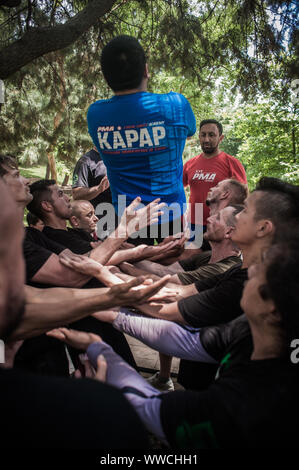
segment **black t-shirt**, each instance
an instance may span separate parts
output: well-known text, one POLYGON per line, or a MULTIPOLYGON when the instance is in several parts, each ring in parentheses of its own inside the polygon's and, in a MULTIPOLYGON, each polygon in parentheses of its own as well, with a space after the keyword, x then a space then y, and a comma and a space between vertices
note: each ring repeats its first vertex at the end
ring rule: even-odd
POLYGON ((211 251, 204 251, 206 252, 198 253, 185 259, 179 261, 179 263, 185 271, 193 271, 197 269, 199 267, 208 263, 211 257, 211 251))
POLYGON ((246 315, 242 313, 242 315, 227 323, 223 324, 200 328, 200 340, 202 345, 209 355, 219 362, 224 356, 229 354, 230 360, 240 362, 243 360, 249 360, 253 349, 253 344, 251 330, 246 315))
POLYGON ((101 241, 97 236, 93 237, 90 233, 83 229, 76 228, 72 228, 68 227, 68 232, 72 233, 82 240, 90 242, 101 241))
POLYGON ((90 251, 93 247, 89 243, 93 240, 84 240, 82 236, 81 236, 74 230, 69 230, 55 229, 46 225, 43 230, 43 234, 47 237, 53 241, 62 245, 69 249, 74 253, 79 254, 84 254, 90 251))
MULTIPOLYGON (((26 227, 25 233, 25 237, 23 245, 23 252, 25 260, 26 268, 26 283, 29 284, 32 278, 39 270, 53 253, 59 255, 66 247, 46 237, 44 233, 36 229, 30 227, 26 227)), ((41 287, 35 284, 31 284, 37 287, 41 287)))
POLYGON ((220 275, 204 279, 195 283, 195 285, 199 293, 183 299, 178 302, 178 307, 181 314, 186 322, 193 327, 200 328, 205 326, 214 325, 227 322, 239 316, 243 313, 240 306, 240 302, 243 290, 244 283, 247 279, 247 269, 243 269, 239 266, 234 266, 220 275))
MULTIPOLYGON (((69 372, 69 366, 65 351, 65 345, 58 340, 45 335, 43 335, 25 340, 16 355, 15 362, 15 367, 46 375, 60 375, 67 376, 69 372)), ((39 284, 31 281, 33 277, 53 253, 58 254, 67 248, 46 237, 45 233, 33 228, 26 228, 24 246, 24 254, 26 266, 26 283, 39 288, 48 288, 56 286, 48 284, 39 284)), ((112 325, 101 322, 91 317, 88 317, 71 324, 72 328, 85 331, 90 331, 100 336, 112 346, 116 352, 134 367, 136 366, 132 353, 123 334, 115 330, 112 325)), ((93 278, 85 284, 82 288, 94 288, 103 287, 103 283, 93 278)), ((73 351, 72 359, 75 361, 77 356, 77 352, 73 351)), ((64 232, 61 229, 57 232, 64 232)))
POLYGON ((298 372, 296 366, 287 360, 278 359, 254 360, 231 364, 227 356, 223 361, 223 367, 220 375, 208 389, 200 392, 190 391, 178 391, 162 394, 161 417, 163 429, 170 444, 176 448, 234 448, 296 448, 298 433, 297 426, 299 414, 298 396, 299 392, 298 372))
MULTIPOLYGON (((85 154, 77 161, 73 174, 73 188, 80 187, 85 187, 89 188, 98 185, 107 173, 106 167, 99 154, 96 150, 92 149, 85 154)), ((110 188, 109 188, 90 201, 95 209, 99 203, 106 202, 112 203, 112 198, 110 188)))
POLYGON ((21 371, 0 369, 0 388, 1 392, 0 411, 2 432, 1 437, 1 449, 11 448, 16 449, 22 448, 29 449, 39 448, 62 449, 141 449, 149 447, 147 433, 137 414, 120 391, 113 387, 90 379, 73 380, 60 378, 51 378, 25 373, 21 371))

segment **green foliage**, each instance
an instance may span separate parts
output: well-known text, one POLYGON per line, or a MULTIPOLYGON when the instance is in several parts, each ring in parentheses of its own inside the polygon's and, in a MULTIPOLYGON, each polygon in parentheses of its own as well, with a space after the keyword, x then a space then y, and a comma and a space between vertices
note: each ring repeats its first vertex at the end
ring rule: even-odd
MULTIPOLYGON (((206 118, 217 118, 224 124, 225 136, 221 149, 240 159, 246 168, 251 187, 262 174, 285 177, 298 183, 298 164, 296 158, 298 132, 295 109, 290 109, 290 80, 295 75, 296 21, 296 6, 290 1, 233 0, 205 1, 167 0, 120 1, 92 28, 70 47, 44 56, 24 67, 6 82, 6 103, 2 107, 0 117, 0 134, 2 138, 2 150, 17 154, 23 166, 46 165, 48 152, 55 156, 59 174, 70 173, 76 160, 93 145, 87 131, 86 112, 92 101, 111 96, 111 92, 103 80, 100 68, 99 59, 103 45, 118 33, 137 36, 146 50, 150 71, 149 91, 165 93, 171 90, 184 94, 191 103, 198 122, 206 118)), ((0 9, 1 47, 21 37, 29 27, 54 25, 63 22, 87 6, 87 0, 45 2, 32 2, 32 11, 28 11, 28 1, 22 1, 22 8, 9 12, 0 9)), ((187 142, 184 154, 185 161, 201 152, 197 136, 187 142)))

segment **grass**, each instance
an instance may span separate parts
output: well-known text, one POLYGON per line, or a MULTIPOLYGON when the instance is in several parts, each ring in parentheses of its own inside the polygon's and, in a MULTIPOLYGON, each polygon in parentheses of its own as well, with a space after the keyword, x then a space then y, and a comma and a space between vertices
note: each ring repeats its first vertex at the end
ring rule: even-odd
POLYGON ((46 165, 40 165, 42 166, 31 167, 29 168, 19 167, 21 174, 25 177, 29 179, 32 178, 45 178, 46 172, 46 165))

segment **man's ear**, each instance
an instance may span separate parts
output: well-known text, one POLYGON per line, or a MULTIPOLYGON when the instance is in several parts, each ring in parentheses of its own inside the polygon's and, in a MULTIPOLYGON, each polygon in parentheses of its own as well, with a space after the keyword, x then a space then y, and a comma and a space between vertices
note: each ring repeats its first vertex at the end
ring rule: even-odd
POLYGON ((282 320, 281 317, 280 313, 278 312, 274 303, 272 299, 268 299, 267 302, 268 312, 268 323, 272 325, 276 325, 279 326, 282 320))
POLYGON ((219 139, 219 144, 218 145, 222 142, 225 136, 222 134, 219 139))
POLYGON ((234 229, 235 228, 231 226, 227 226, 225 230, 224 238, 226 239, 230 239, 231 237, 231 235, 234 229))
POLYGON ((41 201, 41 206, 44 212, 51 212, 52 210, 52 205, 50 201, 43 200, 45 201, 41 201))
POLYGON ((79 226, 79 222, 76 216, 72 216, 69 218, 70 224, 73 226, 71 227, 77 228, 79 226))
POLYGON ((223 200, 227 199, 230 193, 231 192, 227 189, 225 190, 223 190, 220 195, 219 199, 222 200, 223 200))
POLYGON ((274 227, 272 221, 267 219, 263 219, 257 222, 257 238, 262 238, 266 236, 270 235, 274 233, 274 227))

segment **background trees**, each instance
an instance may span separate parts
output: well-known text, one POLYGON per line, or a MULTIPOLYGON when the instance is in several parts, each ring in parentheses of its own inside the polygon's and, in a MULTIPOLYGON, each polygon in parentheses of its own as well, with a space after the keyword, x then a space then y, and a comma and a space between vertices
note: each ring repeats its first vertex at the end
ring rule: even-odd
MULTIPOLYGON (((222 148, 242 160, 252 184, 262 174, 284 175, 298 182, 296 155, 298 130, 296 126, 296 96, 291 97, 291 83, 296 79, 297 17, 296 2, 271 0, 207 0, 203 1, 167 0, 76 0, 70 1, 0 0, 0 78, 5 79, 6 99, 0 114, 0 132, 3 150, 18 154, 21 162, 26 165, 50 163, 52 174, 55 178, 55 162, 72 170, 75 160, 92 145, 86 127, 86 110, 94 100, 110 96, 110 92, 102 79, 99 58, 103 45, 116 34, 129 34, 138 37, 146 51, 151 72, 150 91, 165 92, 172 90, 183 93, 189 100, 199 121, 204 118, 215 117, 223 121, 227 136, 222 148), (9 2, 19 5, 11 8, 2 5, 9 2)), ((189 158, 200 151, 197 140, 193 139, 186 145, 185 158, 189 158)))

